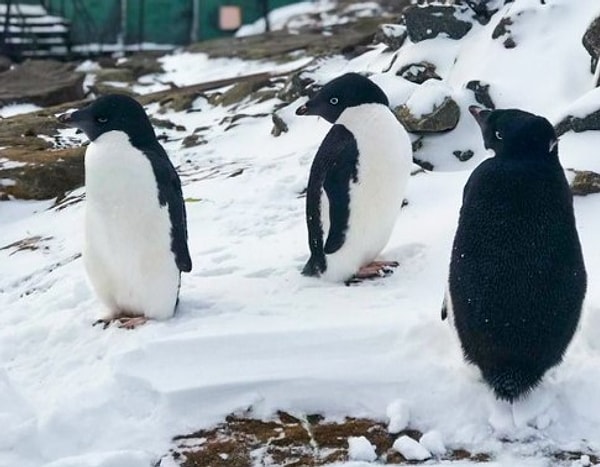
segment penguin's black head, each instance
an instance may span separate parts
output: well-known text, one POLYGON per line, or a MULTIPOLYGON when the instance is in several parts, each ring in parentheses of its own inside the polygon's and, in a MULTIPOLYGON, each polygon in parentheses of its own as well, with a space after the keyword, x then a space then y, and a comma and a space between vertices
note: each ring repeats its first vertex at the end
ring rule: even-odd
POLYGON ((143 108, 136 100, 126 95, 110 94, 96 99, 86 106, 74 112, 63 114, 58 117, 59 121, 82 130, 92 142, 105 133, 112 131, 120 131, 126 133, 134 145, 141 146, 154 142, 156 139, 154 131, 148 117, 143 108))
POLYGON ((475 106, 470 106, 469 110, 480 126, 486 148, 494 151, 497 156, 511 158, 531 158, 558 157, 557 138, 554 128, 547 119, 518 109, 495 110, 491 111, 475 106))
POLYGON ((387 97, 380 87, 367 78, 357 73, 347 73, 329 82, 314 96, 303 105, 296 110, 296 115, 316 115, 324 118, 331 123, 334 123, 345 109, 363 104, 376 103, 388 106, 389 104, 387 97))

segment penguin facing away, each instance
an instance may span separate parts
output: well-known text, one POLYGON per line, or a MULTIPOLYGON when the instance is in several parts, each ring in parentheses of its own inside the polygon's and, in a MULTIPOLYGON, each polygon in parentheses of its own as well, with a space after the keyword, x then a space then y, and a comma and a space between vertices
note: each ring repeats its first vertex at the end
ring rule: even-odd
POLYGON ((387 96, 377 85, 364 76, 354 73, 347 73, 331 81, 296 111, 296 115, 317 115, 334 124, 321 144, 311 166, 306 199, 306 212, 310 257, 302 272, 306 276, 321 276, 325 279, 336 282, 380 276, 399 263, 388 261, 374 261, 388 242, 401 207, 412 164, 412 147, 408 134, 390 110, 387 96))
POLYGON ((557 137, 551 124, 544 118, 519 110, 486 110, 473 106, 469 109, 480 125, 486 148, 495 151, 495 157, 485 160, 472 173, 464 189, 463 201, 451 256, 448 290, 441 318, 451 313, 466 360, 478 366, 486 383, 491 387, 497 398, 511 402, 523 397, 538 385, 548 369, 560 363, 577 327, 586 291, 586 273, 575 221, 571 192, 558 158, 557 137))
POLYGON ((109 314, 98 322, 107 326, 114 321, 119 321, 121 327, 132 328, 150 319, 165 320, 173 315, 178 301, 181 272, 190 272, 192 267, 187 242, 186 212, 179 177, 165 151, 157 140, 152 126, 142 106, 129 96, 113 94, 101 97, 81 109, 58 117, 61 122, 82 130, 90 140, 85 156, 86 209, 85 218, 85 237, 83 255, 86 270, 92 286, 100 300, 109 309, 109 314))

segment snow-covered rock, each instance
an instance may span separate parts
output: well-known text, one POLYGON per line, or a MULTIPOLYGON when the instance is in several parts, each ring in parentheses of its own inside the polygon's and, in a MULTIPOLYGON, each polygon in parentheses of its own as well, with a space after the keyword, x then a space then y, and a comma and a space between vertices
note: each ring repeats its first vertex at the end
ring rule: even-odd
POLYGON ((394 441, 393 448, 408 460, 415 460, 422 461, 430 458, 431 454, 426 448, 417 441, 408 436, 404 435, 394 441))
POLYGON ((348 455, 351 460, 359 461, 372 462, 377 459, 377 455, 375 451, 375 447, 371 444, 367 438, 363 436, 358 437, 352 437, 348 438, 348 455))
POLYGON ((419 441, 420 444, 431 453, 434 455, 440 456, 446 453, 447 449, 444 443, 442 434, 436 430, 432 430, 423 434, 419 441))
POLYGON ((387 428, 390 433, 395 434, 407 428, 410 420, 410 406, 403 400, 398 399, 392 402, 386 407, 386 415, 388 419, 388 424, 387 428))

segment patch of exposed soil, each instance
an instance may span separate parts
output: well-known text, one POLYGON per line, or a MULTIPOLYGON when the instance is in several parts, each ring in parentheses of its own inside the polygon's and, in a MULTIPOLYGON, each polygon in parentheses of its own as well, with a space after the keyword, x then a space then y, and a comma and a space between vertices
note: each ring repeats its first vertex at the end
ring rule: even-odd
MULTIPOLYGON (((175 445, 163 459, 170 458, 183 467, 250 467, 254 465, 297 467, 315 467, 348 460, 348 437, 365 436, 374 446, 378 457, 377 461, 386 464, 425 464, 425 462, 409 461, 391 448, 396 438, 406 435, 418 441, 423 434, 416 430, 406 430, 396 434, 389 433, 384 423, 364 418, 347 418, 343 421, 328 421, 318 414, 297 417, 280 411, 274 419, 266 421, 234 415, 228 416, 224 422, 213 428, 175 437, 173 441, 175 445)), ((469 460, 475 462, 486 462, 491 459, 487 453, 471 453, 462 449, 448 451, 440 460, 469 460)))

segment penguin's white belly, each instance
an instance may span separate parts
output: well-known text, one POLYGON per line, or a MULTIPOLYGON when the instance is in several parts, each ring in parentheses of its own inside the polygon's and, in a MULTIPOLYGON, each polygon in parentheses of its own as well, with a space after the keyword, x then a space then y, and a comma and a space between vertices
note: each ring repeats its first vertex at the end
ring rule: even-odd
POLYGON ((350 279, 361 267, 373 262, 386 245, 390 237, 402 205, 405 190, 412 164, 412 149, 409 137, 388 108, 378 104, 369 104, 345 110, 336 123, 344 124, 353 134, 356 139, 359 152, 357 176, 357 182, 350 182, 350 200, 348 226, 343 246, 336 252, 326 256, 327 267, 323 277, 328 280, 337 281, 350 279))
POLYGON ((171 249, 171 225, 167 206, 160 206, 157 183, 150 163, 146 156, 130 144, 127 136, 121 132, 112 131, 101 136, 87 148, 85 159, 86 177, 86 208, 84 261, 90 281, 101 301, 110 309, 111 315, 122 312, 158 319, 165 319, 173 315, 177 300, 180 274, 171 249))

